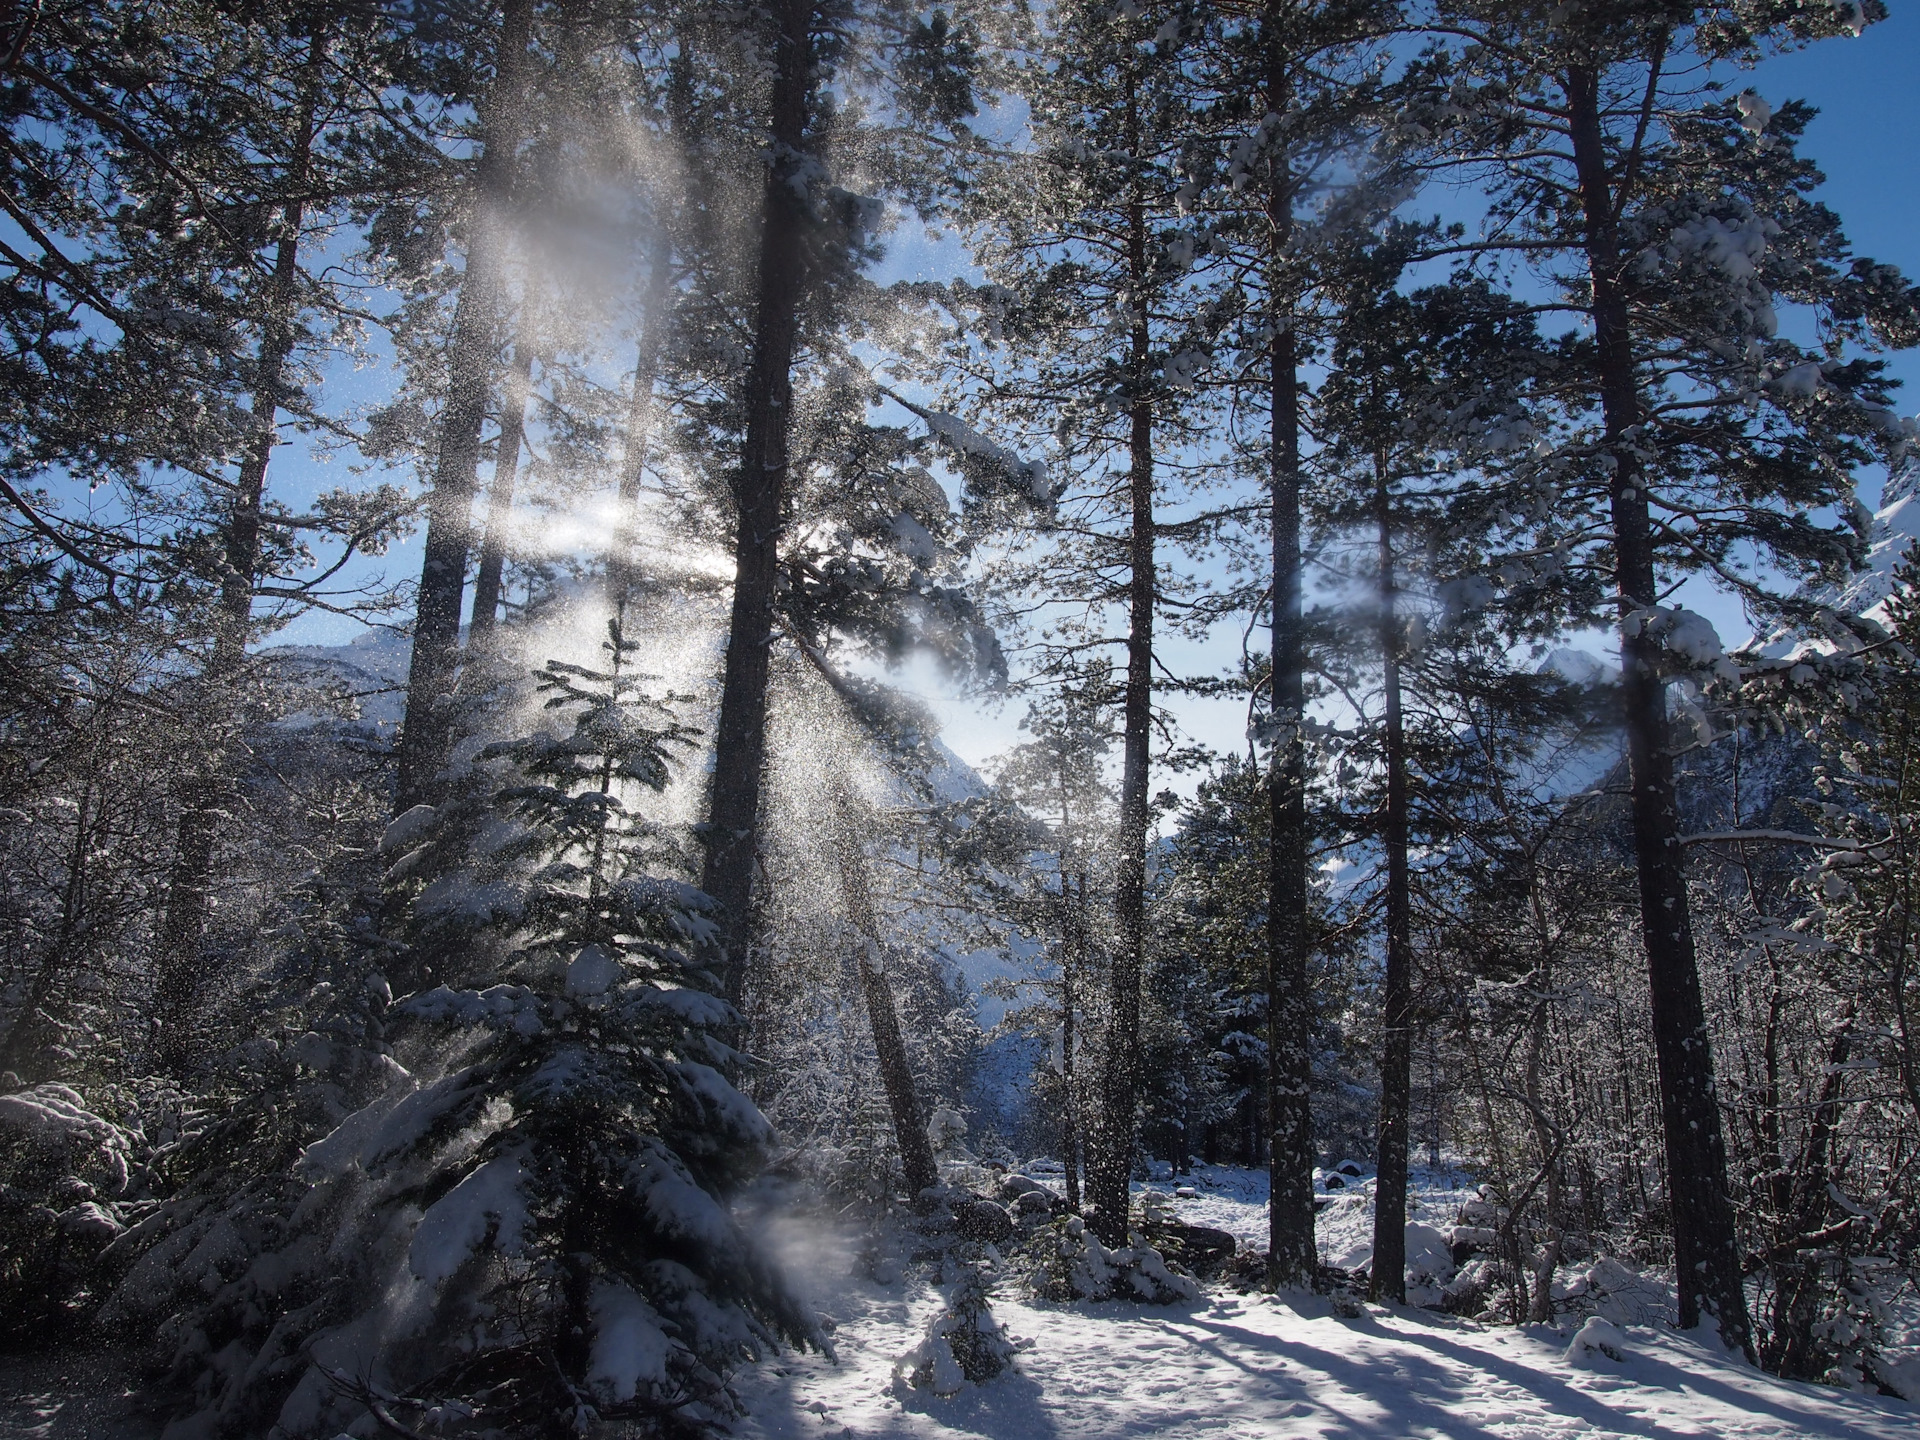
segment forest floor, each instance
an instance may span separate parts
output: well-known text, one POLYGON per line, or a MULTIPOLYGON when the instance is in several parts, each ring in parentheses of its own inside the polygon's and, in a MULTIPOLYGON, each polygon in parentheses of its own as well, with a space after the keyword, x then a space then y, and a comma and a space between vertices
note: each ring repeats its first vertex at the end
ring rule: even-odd
POLYGON ((149 1440, 159 1427, 141 1411, 130 1375, 129 1357, 111 1349, 71 1349, 0 1356, 0 1440, 149 1440))
MULTIPOLYGON (((1623 1325, 1622 1358, 1567 1359, 1574 1326, 1496 1327, 1417 1308, 1367 1307, 1345 1318, 1323 1297, 1243 1295, 1215 1288, 1196 1306, 1161 1308, 1119 1303, 1057 1305, 1021 1300, 1006 1283, 994 1293, 993 1312, 1023 1347, 1014 1372, 945 1400, 897 1382, 892 1363, 916 1342, 942 1300, 935 1288, 908 1279, 882 1286, 859 1271, 857 1238, 794 1221, 786 1238, 790 1263, 836 1326, 837 1363, 817 1355, 788 1356, 745 1377, 746 1440, 964 1440, 1126 1440, 1130 1437, 1205 1437, 1209 1440, 1415 1440, 1558 1440, 1591 1436, 1908 1440, 1920 1431, 1920 1408, 1897 1399, 1775 1380, 1704 1339, 1655 1325, 1623 1325)), ((1175 1202, 1181 1218, 1265 1241, 1264 1175, 1206 1167, 1181 1182, 1195 1193, 1175 1202)), ((1370 1222, 1370 1187, 1353 1186, 1321 1215, 1320 1248, 1331 1263, 1360 1263, 1370 1222)), ((1419 1187, 1422 1205, 1440 1226, 1464 1192, 1460 1178, 1428 1173, 1419 1187)))
MULTIPOLYGON (((816 1220, 787 1219, 775 1231, 794 1276, 833 1323, 837 1359, 789 1354, 738 1377, 748 1413, 738 1426, 740 1440, 1139 1440, 1149 1436, 1214 1440, 1562 1440, 1592 1436, 1742 1440, 1910 1440, 1920 1432, 1920 1407, 1896 1399, 1774 1380, 1698 1336, 1679 1335, 1658 1322, 1661 1294, 1655 1286, 1642 1301, 1649 1324, 1622 1324, 1618 1360, 1594 1353, 1582 1364, 1567 1359, 1573 1327, 1487 1325, 1417 1308, 1365 1307, 1344 1316, 1324 1297, 1243 1295, 1215 1287, 1198 1304, 1161 1308, 1110 1302, 1061 1306, 1019 1299, 1011 1279, 994 1292, 993 1311, 1022 1347, 1015 1371, 947 1400, 910 1389, 894 1378, 893 1362, 917 1342, 942 1295, 923 1280, 874 1281, 861 1261, 862 1235, 816 1220)), ((141 1415, 120 1353, 81 1352, 0 1358, 0 1440, 151 1440, 157 1428, 141 1415)), ((1222 1167, 1197 1167, 1194 1175, 1151 1184, 1171 1195, 1180 1218, 1265 1243, 1265 1175, 1222 1167)), ((1318 1224, 1323 1259, 1347 1269, 1365 1262, 1371 1221, 1371 1185, 1362 1180, 1333 1195, 1318 1224)), ((1442 1171, 1416 1175, 1417 1219, 1443 1227, 1468 1191, 1464 1177, 1442 1171)))

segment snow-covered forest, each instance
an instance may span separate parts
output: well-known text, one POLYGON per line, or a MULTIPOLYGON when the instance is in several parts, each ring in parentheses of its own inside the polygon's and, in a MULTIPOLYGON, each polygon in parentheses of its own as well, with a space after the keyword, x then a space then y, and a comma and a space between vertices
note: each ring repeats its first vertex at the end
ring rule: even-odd
POLYGON ((1920 343, 1920 285, 1851 245, 1806 138, 1814 109, 1753 79, 1768 56, 1877 41, 1882 0, 716 0, 2 0, 0 44, 0 1435, 190 1440, 468 1437, 1910 1435, 1920 1394, 1920 593, 1920 427, 1888 358, 1920 343))

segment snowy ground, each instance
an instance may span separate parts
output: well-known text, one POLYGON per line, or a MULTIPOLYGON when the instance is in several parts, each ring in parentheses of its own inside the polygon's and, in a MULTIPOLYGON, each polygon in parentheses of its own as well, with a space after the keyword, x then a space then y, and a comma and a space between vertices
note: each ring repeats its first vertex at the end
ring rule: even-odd
POLYGON ((812 1357, 754 1375, 742 1435, 761 1437, 989 1436, 994 1440, 1143 1437, 1433 1437, 1529 1440, 1580 1436, 1851 1437, 1855 1440, 1911 1440, 1919 1416, 1909 1404, 1777 1382, 1688 1338, 1629 1330, 1627 1359, 1584 1370, 1566 1363, 1567 1335, 1542 1327, 1521 1331, 1486 1328, 1426 1312, 1371 1310, 1357 1319, 1336 1318, 1321 1303, 1228 1295, 1184 1312, 1117 1305, 1062 1307, 999 1301, 995 1311, 1016 1337, 1033 1341, 1013 1374, 945 1400, 903 1389, 891 1380, 891 1364, 936 1305, 932 1297, 852 1293, 840 1293, 839 1366, 812 1357))
POLYGON ((106 1349, 74 1353, 41 1353, 23 1356, 0 1356, 0 1440, 147 1440, 158 1430, 139 1410, 124 1355, 106 1349))
MULTIPOLYGON (((1189 1175, 1157 1179, 1135 1186, 1136 1191, 1150 1189, 1172 1196, 1175 1215, 1186 1223, 1212 1227, 1233 1234, 1243 1245, 1265 1249, 1268 1242, 1268 1176, 1266 1170, 1196 1164, 1189 1175)), ((1348 1271, 1364 1267, 1372 1255, 1373 1181, 1370 1177, 1344 1177, 1340 1189, 1326 1189, 1326 1171, 1315 1171, 1315 1190, 1326 1202, 1316 1221, 1321 1261, 1348 1271)), ((1416 1167, 1411 1174, 1409 1218, 1442 1231, 1452 1223, 1460 1205, 1474 1195, 1473 1184, 1464 1173, 1453 1169, 1416 1167)))
MULTIPOLYGON (((1019 1301, 1003 1284, 994 1312, 1025 1348, 1016 1372, 947 1400, 907 1389, 893 1379, 893 1361, 913 1344, 941 1297, 911 1280, 883 1286, 857 1273, 853 1238, 796 1221, 785 1236, 787 1255, 823 1310, 837 1321, 838 1364, 819 1356, 787 1357, 743 1379, 749 1417, 739 1427, 743 1440, 851 1440, 872 1437, 1014 1440, 1118 1440, 1145 1436, 1248 1440, 1288 1437, 1480 1440, 1596 1436, 1913 1440, 1920 1412, 1905 1402, 1774 1380, 1702 1341, 1659 1328, 1626 1327, 1623 1361, 1595 1355, 1584 1365, 1567 1360, 1571 1328, 1484 1326, 1426 1311, 1377 1308, 1343 1319, 1324 1300, 1213 1292, 1197 1307, 1162 1309, 1113 1303, 1057 1305, 1019 1301)), ((1157 1191, 1193 1190, 1174 1202, 1182 1219, 1264 1241, 1264 1176, 1203 1166, 1193 1176, 1150 1182, 1157 1191)), ((1336 1194, 1319 1219, 1322 1254, 1333 1264, 1364 1260, 1371 1207, 1367 1185, 1336 1194)), ((1445 1226, 1466 1189, 1457 1175, 1418 1176, 1430 1224, 1445 1226)))
MULTIPOLYGON (((1114 1303, 1059 1305, 1019 1301, 1006 1283, 994 1299, 995 1314, 1024 1348, 1016 1373, 943 1400, 896 1383, 892 1367, 941 1304, 938 1292, 912 1279, 876 1284, 859 1262, 857 1235, 817 1221, 778 1222, 787 1263, 835 1325, 838 1360, 788 1355, 739 1377, 748 1412, 738 1440, 1142 1440, 1146 1437, 1204 1437, 1208 1440, 1556 1440, 1585 1436, 1904 1440, 1920 1435, 1920 1409, 1905 1402, 1774 1380, 1700 1341, 1656 1326, 1624 1326, 1621 1361, 1594 1354, 1582 1365, 1567 1359, 1571 1328, 1484 1326, 1428 1311, 1374 1308, 1343 1318, 1325 1300, 1213 1292, 1199 1305, 1161 1309, 1114 1303)), ((0 1359, 0 1440, 147 1440, 155 1430, 139 1413, 118 1355, 97 1353, 0 1359)), ((1267 1199, 1264 1173, 1205 1166, 1142 1186, 1168 1193, 1180 1217, 1264 1245, 1267 1199)), ((1322 1258, 1349 1269, 1368 1258, 1372 1187, 1364 1178, 1331 1193, 1318 1221, 1322 1258)), ((1460 1174, 1416 1171, 1417 1222, 1443 1229, 1471 1190, 1460 1174)))

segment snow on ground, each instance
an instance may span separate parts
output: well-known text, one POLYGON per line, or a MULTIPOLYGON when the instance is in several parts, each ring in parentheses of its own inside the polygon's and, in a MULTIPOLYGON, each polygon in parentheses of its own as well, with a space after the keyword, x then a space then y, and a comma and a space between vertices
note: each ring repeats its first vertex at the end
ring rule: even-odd
MULTIPOLYGON (((1266 1249, 1270 1232, 1267 1211, 1269 1180, 1265 1169, 1196 1163, 1188 1173, 1175 1177, 1164 1163, 1156 1163, 1156 1177, 1133 1187, 1136 1194, 1149 1189, 1170 1196, 1174 1215, 1185 1223, 1218 1229, 1233 1235, 1244 1248, 1266 1249)), ((1324 1204, 1316 1219, 1316 1235, 1321 1262, 1346 1270, 1361 1269, 1371 1260, 1374 1180, 1370 1176, 1315 1169, 1313 1188, 1324 1204), (1328 1176, 1338 1176, 1338 1183, 1330 1187, 1328 1176)), ((1453 1223, 1461 1205, 1476 1194, 1469 1176, 1456 1168, 1416 1166, 1410 1172, 1409 1219, 1442 1231, 1453 1223)), ((1040 1161, 1023 1171, 1060 1192, 1064 1187, 1057 1162, 1040 1161)))
MULTIPOLYGON (((941 1301, 934 1288, 907 1279, 881 1286, 859 1272, 856 1238, 819 1223, 793 1220, 781 1236, 790 1267, 836 1323, 837 1363, 820 1356, 787 1356, 740 1377, 749 1415, 737 1427, 741 1440, 960 1440, 1128 1440, 1132 1437, 1205 1437, 1209 1440, 1425 1440, 1540 1440, 1592 1436, 1912 1440, 1920 1414, 1906 1402, 1774 1380, 1703 1339, 1658 1328, 1622 1326, 1623 1360, 1589 1349, 1578 1362, 1567 1358, 1574 1328, 1486 1326, 1424 1310, 1374 1307, 1344 1319, 1321 1297, 1242 1295, 1216 1290, 1198 1306, 1166 1309, 1114 1303, 1057 1305, 1019 1300, 1007 1280, 994 1293, 994 1312, 1023 1348, 1016 1372, 946 1400, 905 1388, 893 1378, 893 1362, 914 1344, 941 1301)), ((1191 1175, 1155 1179, 1143 1187, 1173 1193, 1179 1217, 1265 1243, 1265 1176, 1228 1167, 1197 1166, 1191 1175)), ((1318 1224, 1322 1252, 1332 1264, 1356 1264, 1368 1256, 1372 1183, 1362 1180, 1333 1191, 1318 1224)), ((1421 1221, 1443 1228, 1470 1191, 1457 1173, 1429 1172, 1417 1174, 1421 1221)))
POLYGON ((150 1440, 158 1428, 141 1412, 127 1357, 116 1351, 96 1349, 0 1356, 0 1440, 150 1440))
MULTIPOLYGON (((1654 1326, 1621 1325, 1610 1343, 1622 1360, 1573 1344, 1574 1328, 1484 1326, 1426 1310, 1373 1307, 1343 1318, 1326 1299, 1212 1292, 1198 1306, 1158 1308, 1116 1303, 1057 1305, 1019 1300, 1010 1280, 996 1288, 993 1311, 1023 1348, 1016 1372, 946 1400, 905 1388, 893 1378, 893 1362, 917 1342, 942 1297, 918 1280, 872 1281, 853 1230, 810 1218, 772 1222, 789 1269, 835 1326, 837 1358, 786 1354, 737 1376, 748 1413, 737 1426, 738 1440, 1178 1440, 1570 1440, 1574 1437, 1715 1437, 1738 1440, 1913 1440, 1920 1411, 1906 1402, 1774 1380, 1703 1340, 1654 1326)), ((140 1412, 118 1354, 99 1352, 0 1359, 0 1440, 144 1440, 155 1432, 140 1412)), ((1267 1196, 1264 1172, 1196 1165, 1192 1173, 1140 1185, 1170 1194, 1179 1217, 1265 1245, 1267 1196)), ((1318 1218, 1320 1249, 1327 1262, 1351 1268, 1369 1258, 1371 1179, 1344 1176, 1318 1218)), ((1444 1228, 1472 1189, 1458 1172, 1415 1170, 1416 1222, 1444 1228)), ((1057 1167, 1031 1166, 1035 1179, 1058 1180, 1057 1167)))
POLYGON ((1568 1335, 1545 1327, 1497 1330, 1423 1311, 1373 1308, 1353 1320, 1336 1317, 1318 1299, 1220 1296, 1197 1308, 1164 1310, 1115 1304, 1052 1306, 998 1300, 995 1312, 1017 1340, 1031 1340, 1014 1373, 946 1400, 902 1389, 890 1369, 935 1305, 932 1296, 862 1295, 842 1290, 838 1367, 816 1357, 765 1369, 747 1382, 750 1416, 739 1432, 755 1438, 992 1436, 992 1440, 1202 1436, 1230 1440, 1276 1437, 1446 1437, 1450 1440, 1539 1440, 1583 1436, 1836 1437, 1911 1440, 1917 1416, 1909 1404, 1775 1381, 1689 1337, 1628 1329, 1625 1360, 1596 1359, 1585 1369, 1567 1362, 1568 1335))

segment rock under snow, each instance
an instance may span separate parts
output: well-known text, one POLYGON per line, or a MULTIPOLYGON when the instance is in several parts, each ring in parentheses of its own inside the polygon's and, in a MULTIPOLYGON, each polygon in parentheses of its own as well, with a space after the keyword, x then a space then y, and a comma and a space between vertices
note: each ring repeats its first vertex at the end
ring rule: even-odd
POLYGON ((1600 1359, 1608 1360, 1617 1364, 1625 1361, 1629 1353, 1626 1337, 1617 1326, 1598 1316, 1588 1317, 1576 1333, 1566 1351, 1566 1362, 1571 1366, 1590 1368, 1600 1359))

